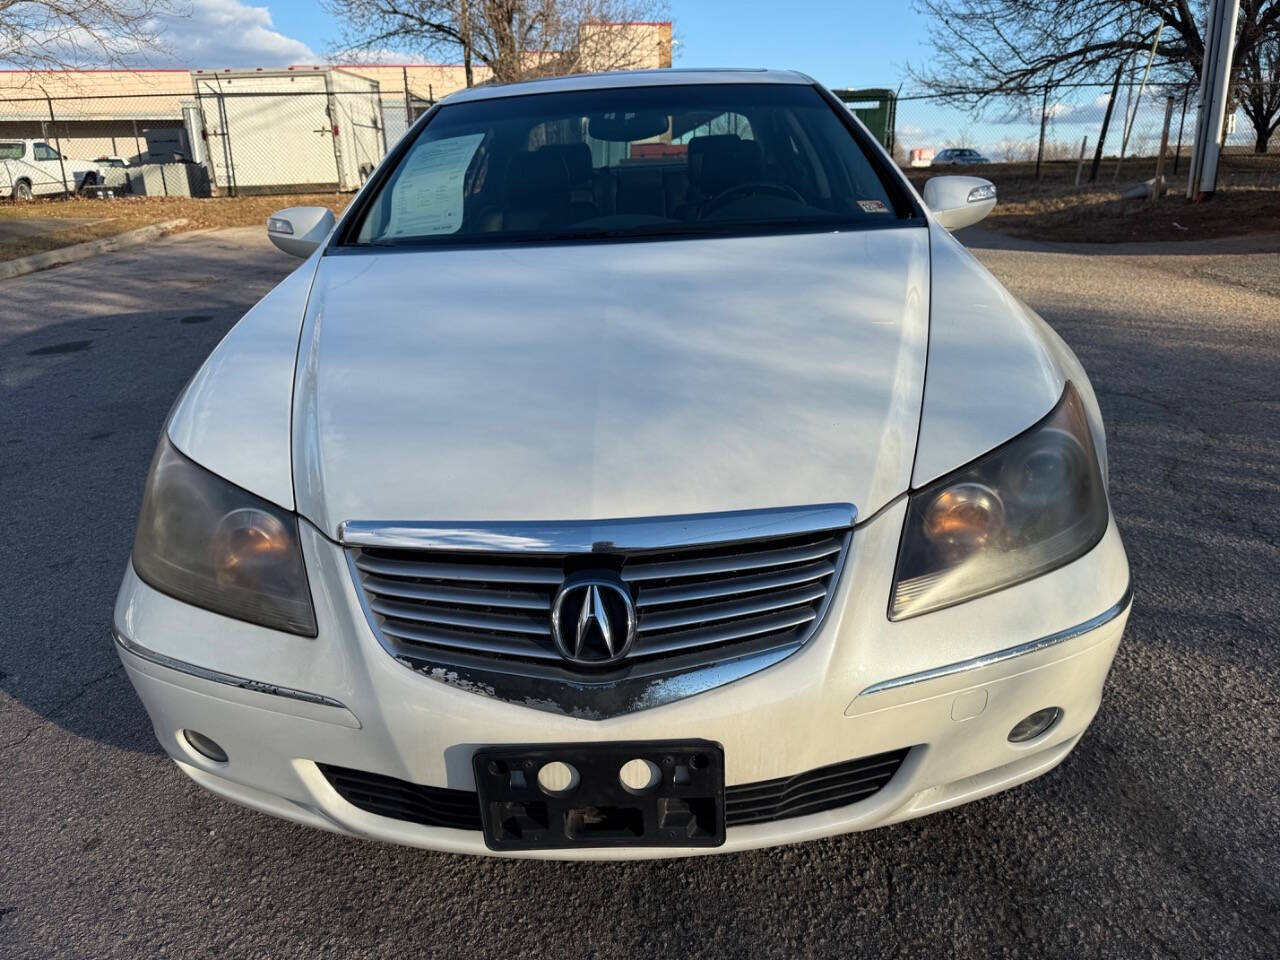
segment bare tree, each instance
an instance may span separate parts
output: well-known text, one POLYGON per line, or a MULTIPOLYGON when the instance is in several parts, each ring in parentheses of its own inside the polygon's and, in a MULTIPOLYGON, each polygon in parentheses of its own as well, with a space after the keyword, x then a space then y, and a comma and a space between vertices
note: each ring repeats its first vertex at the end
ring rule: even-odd
MULTIPOLYGON (((913 78, 953 103, 977 108, 992 98, 1034 95, 1050 81, 1060 84, 1107 81, 1130 58, 1147 52, 1160 32, 1154 75, 1158 79, 1185 79, 1199 74, 1204 48, 1202 30, 1206 16, 1206 0, 914 0, 918 9, 931 18, 930 37, 934 53, 928 65, 908 69, 913 78)), ((1280 38, 1280 0, 1240 0, 1236 46, 1231 77, 1240 78, 1250 62, 1280 38)))
POLYGON ((1269 141, 1280 125, 1280 33, 1267 41, 1259 44, 1244 58, 1236 90, 1241 108, 1252 124, 1255 131, 1254 151, 1259 154, 1267 153, 1269 141))
MULTIPOLYGON (((650 65, 654 57, 653 22, 665 18, 666 6, 663 0, 325 0, 325 8, 344 25, 336 52, 339 58, 393 52, 431 56, 460 56, 469 86, 476 82, 476 64, 494 81, 501 82, 595 70, 622 69, 650 65)), ((669 45, 665 62, 671 62, 669 45)))
POLYGON ((134 63, 140 55, 163 49, 160 17, 184 15, 186 8, 172 0, 6 0, 0 0, 0 63, 21 71, 59 70, 87 66, 125 66, 134 63))

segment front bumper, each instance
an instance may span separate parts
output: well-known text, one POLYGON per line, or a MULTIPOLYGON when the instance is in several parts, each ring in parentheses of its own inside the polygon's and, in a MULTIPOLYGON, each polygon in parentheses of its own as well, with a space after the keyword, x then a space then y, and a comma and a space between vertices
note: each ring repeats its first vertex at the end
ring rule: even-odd
POLYGON ((737 851, 865 829, 935 812, 1025 782, 1057 765, 1079 740, 1095 712, 1128 614, 1128 566, 1114 524, 1096 549, 1067 567, 1000 593, 895 624, 884 613, 904 503, 900 502, 858 528, 826 623, 798 654, 745 679, 663 706, 598 721, 532 710, 416 674, 389 657, 368 628, 340 549, 303 523, 304 547, 321 629, 316 639, 299 638, 221 617, 158 594, 128 570, 115 611, 119 654, 167 752, 196 782, 229 799, 298 822, 360 836, 451 852, 490 854, 479 831, 432 827, 364 812, 342 798, 316 764, 353 768, 422 785, 473 791, 472 754, 490 744, 705 739, 723 744, 727 786, 768 780, 883 752, 913 747, 889 783, 869 798, 838 809, 728 829, 725 844, 714 848, 587 849, 521 852, 521 856, 609 859, 737 851), (1047 733, 1027 744, 1009 744, 1008 732, 1023 716, 1054 705, 1063 716, 1047 733), (195 730, 222 745, 229 761, 213 762, 193 750, 181 731, 195 730))

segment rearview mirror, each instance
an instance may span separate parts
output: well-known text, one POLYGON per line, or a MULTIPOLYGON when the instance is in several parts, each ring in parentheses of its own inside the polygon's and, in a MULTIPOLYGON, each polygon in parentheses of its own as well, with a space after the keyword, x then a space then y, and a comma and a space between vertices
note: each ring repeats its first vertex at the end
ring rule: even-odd
POLYGON ((267 221, 267 234, 272 243, 285 253, 304 259, 312 254, 330 233, 335 223, 334 213, 327 207, 292 207, 275 212, 267 221))
POLYGON ((950 230, 955 230, 975 224, 984 219, 996 205, 997 198, 995 185, 983 178, 967 176, 938 176, 926 181, 923 192, 924 203, 940 224, 950 230))
POLYGON ((618 111, 591 116, 588 121, 588 135, 594 139, 610 142, 629 142, 649 139, 666 133, 670 127, 670 118, 664 113, 653 111, 618 111))

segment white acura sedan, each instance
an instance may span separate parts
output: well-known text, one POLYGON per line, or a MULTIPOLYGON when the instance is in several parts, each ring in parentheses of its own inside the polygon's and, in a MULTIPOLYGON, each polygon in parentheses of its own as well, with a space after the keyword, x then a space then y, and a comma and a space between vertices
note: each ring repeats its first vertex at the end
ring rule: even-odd
POLYGON ((272 240, 307 260, 233 327, 178 398, 155 454, 113 623, 118 652, 166 750, 186 775, 223 797, 291 820, 360 836, 455 852, 602 859, 730 851, 822 837, 918 817, 1011 787, 1052 769, 1074 748, 1094 715, 1131 604, 1127 560, 1109 507, 1103 426, 1090 382, 1069 347, 966 252, 948 231, 981 219, 996 202, 992 184, 970 177, 937 177, 918 196, 866 130, 822 87, 794 72, 665 70, 476 88, 451 96, 418 121, 336 222, 328 211, 293 207, 268 221, 272 240))

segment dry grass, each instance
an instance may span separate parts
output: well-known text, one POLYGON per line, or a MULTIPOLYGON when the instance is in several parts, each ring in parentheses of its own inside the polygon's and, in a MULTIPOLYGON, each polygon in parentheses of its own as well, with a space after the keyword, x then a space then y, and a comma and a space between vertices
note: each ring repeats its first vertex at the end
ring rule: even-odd
POLYGON ((152 224, 178 219, 187 219, 183 231, 225 227, 263 225, 270 214, 284 207, 307 205, 328 206, 338 213, 349 203, 350 195, 328 193, 308 195, 222 198, 124 197, 107 200, 76 198, 42 199, 26 203, 0 202, 0 234, 5 221, 25 219, 94 219, 92 223, 70 225, 64 230, 0 241, 0 260, 11 259, 115 235, 152 224))
POLYGON ((1210 201, 1190 204, 1181 193, 1157 201, 1121 199, 1114 193, 1028 199, 998 206, 990 221, 995 228, 1017 236, 1069 242, 1129 242, 1203 240, 1280 231, 1280 188, 1235 188, 1218 191, 1210 201))
POLYGON ((1155 176, 1155 158, 1126 159, 1118 179, 1113 182, 1114 159, 1104 161, 1097 183, 1088 183, 1089 164, 1085 164, 1083 185, 1074 186, 1076 163, 1045 163, 1040 180, 1035 177, 1034 164, 1002 164, 971 168, 948 168, 944 171, 912 170, 907 173, 918 189, 932 174, 954 172, 984 177, 996 183, 1000 200, 986 224, 1002 232, 1040 240, 1075 242, 1128 242, 1202 240, 1280 231, 1280 156, 1233 156, 1223 159, 1219 189, 1211 201, 1193 204, 1185 201, 1186 158, 1175 175, 1166 163, 1166 180, 1172 192, 1157 202, 1120 199, 1121 190, 1155 176))

